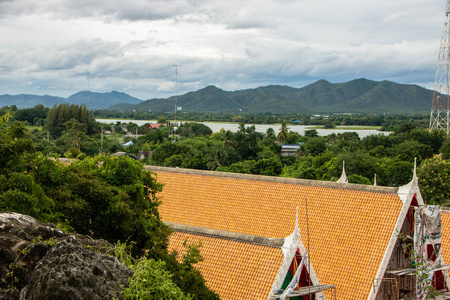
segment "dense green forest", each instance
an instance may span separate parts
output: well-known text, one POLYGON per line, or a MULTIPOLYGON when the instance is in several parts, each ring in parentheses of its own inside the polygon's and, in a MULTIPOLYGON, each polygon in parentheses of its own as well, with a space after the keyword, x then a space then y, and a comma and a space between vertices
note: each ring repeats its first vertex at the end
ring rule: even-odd
POLYGON ((349 183, 374 184, 375 176, 378 186, 402 186, 411 180, 415 158, 417 159, 419 184, 425 202, 447 205, 450 198, 450 145, 442 132, 429 132, 427 128, 428 116, 342 115, 324 117, 301 115, 278 116, 259 114, 187 114, 180 117, 195 119, 178 123, 175 135, 166 114, 153 115, 159 122, 168 125, 152 129, 132 123, 103 124, 95 121, 99 114, 89 112, 85 106, 62 104, 49 109, 39 105, 29 109, 19 110, 13 106, 0 108, 0 209, 28 214, 42 221, 54 223, 65 229, 107 240, 113 243, 125 242, 134 257, 147 265, 162 269, 177 290, 176 294, 195 299, 218 299, 217 295, 208 289, 199 271, 193 265, 200 260, 199 245, 186 245, 189 255, 177 261, 177 253, 167 253, 167 243, 170 229, 161 222, 158 212, 158 192, 163 188, 150 173, 143 170, 143 163, 148 164, 218 171, 336 181, 341 174, 344 160, 349 183), (375 134, 361 139, 356 133, 350 132, 320 136, 315 129, 307 130, 303 136, 290 130, 289 126, 296 120, 325 127, 331 127, 343 124, 372 125, 380 126, 393 132, 389 135, 375 134), (203 121, 207 118, 223 121, 227 118, 240 122, 237 132, 223 130, 213 133, 209 127, 194 120, 203 121), (278 133, 270 127, 265 133, 257 132, 254 126, 245 124, 262 117, 283 123, 278 133), (135 156, 140 151, 150 151, 151 156, 139 162, 126 155, 117 157, 108 156, 121 150, 135 156), (295 144, 300 147, 294 156, 282 156, 282 144, 295 144), (68 165, 59 163, 59 157, 78 159, 68 165), (131 140, 129 147, 123 145, 131 140))

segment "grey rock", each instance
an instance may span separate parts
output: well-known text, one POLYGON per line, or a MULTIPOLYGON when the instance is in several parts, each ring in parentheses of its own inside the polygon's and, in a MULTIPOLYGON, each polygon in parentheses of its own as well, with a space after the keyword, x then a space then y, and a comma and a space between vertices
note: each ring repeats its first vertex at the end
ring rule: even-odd
POLYGON ((124 286, 128 286, 128 278, 132 277, 132 271, 119 262, 117 258, 103 254, 114 246, 103 240, 95 240, 82 235, 69 235, 62 232, 53 225, 39 222, 28 216, 12 213, 0 212, 0 300, 35 299, 122 299, 120 292, 124 286), (5 275, 10 271, 9 266, 14 260, 18 266, 13 275, 20 280, 15 284, 16 289, 9 289, 12 280, 5 275), (53 247, 44 243, 32 243, 33 238, 41 236, 44 241, 54 237, 58 242, 53 247), (25 255, 21 254, 17 250, 29 249, 25 255))

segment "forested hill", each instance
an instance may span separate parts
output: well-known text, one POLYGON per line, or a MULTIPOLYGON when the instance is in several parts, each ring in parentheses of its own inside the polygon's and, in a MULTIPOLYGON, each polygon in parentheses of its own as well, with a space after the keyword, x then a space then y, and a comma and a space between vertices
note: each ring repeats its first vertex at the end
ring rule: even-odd
MULTIPOLYGON (((343 83, 331 83, 323 79, 302 88, 274 85, 235 91, 225 91, 214 86, 210 86, 178 96, 177 104, 183 111, 200 112, 217 112, 238 113, 242 111, 246 113, 271 113, 278 114, 293 113, 304 114, 337 113, 366 113, 415 114, 425 114, 430 112, 433 91, 415 85, 399 84, 388 81, 379 82, 365 79, 357 79, 343 83)), ((83 91, 66 98, 50 96, 23 95, 0 95, 0 107, 5 106, 15 105, 19 108, 29 108, 41 103, 48 108, 60 103, 79 104, 84 104, 90 109, 135 110, 161 112, 174 112, 175 98, 171 97, 166 99, 154 99, 143 101, 127 94, 115 91, 107 93, 100 93, 83 91)))
POLYGON ((15 105, 19 108, 31 108, 39 104, 49 107, 63 103, 75 104, 79 105, 84 104, 91 109, 103 109, 111 107, 113 105, 120 103, 126 103, 132 105, 142 102, 142 100, 133 97, 125 93, 114 91, 106 93, 99 93, 95 92, 81 91, 67 98, 51 96, 47 95, 43 96, 26 94, 14 95, 0 95, 0 107, 15 105))
MULTIPOLYGON (((177 97, 177 106, 182 107, 182 111, 211 112, 238 112, 242 110, 249 113, 264 113, 269 112, 277 114, 286 113, 380 113, 415 114, 430 113, 433 91, 415 85, 399 84, 388 81, 377 82, 365 79, 357 79, 348 82, 335 84, 322 80, 301 88, 294 88, 286 86, 272 85, 251 89, 228 92, 214 86, 209 86, 194 92, 190 92, 177 97)), ((111 107, 122 110, 127 109, 161 111, 168 112, 174 110, 174 97, 166 99, 151 99, 135 105, 111 107)))

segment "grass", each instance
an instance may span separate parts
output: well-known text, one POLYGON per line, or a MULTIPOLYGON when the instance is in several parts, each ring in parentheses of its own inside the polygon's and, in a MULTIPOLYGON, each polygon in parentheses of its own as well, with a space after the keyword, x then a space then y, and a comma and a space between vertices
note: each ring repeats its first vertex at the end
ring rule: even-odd
POLYGON ((324 126, 309 126, 305 128, 309 129, 334 129, 353 130, 381 130, 382 126, 366 126, 348 125, 345 125, 341 126, 336 126, 333 128, 324 128, 324 126))

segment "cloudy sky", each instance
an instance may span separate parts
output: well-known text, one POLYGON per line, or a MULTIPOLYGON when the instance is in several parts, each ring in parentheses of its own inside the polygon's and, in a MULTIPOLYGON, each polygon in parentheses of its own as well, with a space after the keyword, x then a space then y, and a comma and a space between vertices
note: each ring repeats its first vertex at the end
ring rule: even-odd
POLYGON ((159 97, 165 97, 175 94, 175 65, 178 65, 178 95, 212 85, 229 91, 274 84, 301 87, 321 79, 336 83, 361 78, 418 84, 428 88, 433 88, 436 65, 444 21, 446 0, 192 0, 0 0, 0 94, 44 94, 67 97, 81 90, 100 92, 121 91, 144 100, 159 97))

